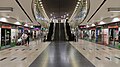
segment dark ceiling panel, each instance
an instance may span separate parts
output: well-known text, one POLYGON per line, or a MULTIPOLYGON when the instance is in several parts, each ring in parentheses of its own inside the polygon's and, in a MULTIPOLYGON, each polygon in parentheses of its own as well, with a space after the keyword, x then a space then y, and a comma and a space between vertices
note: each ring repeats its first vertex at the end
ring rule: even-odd
POLYGON ((70 18, 70 16, 71 16, 74 10, 78 0, 42 0, 44 8, 46 12, 49 17, 50 18, 51 18, 50 14, 53 13, 54 13, 53 16, 55 16, 57 18, 61 18, 59 17, 63 16, 68 13, 70 18))

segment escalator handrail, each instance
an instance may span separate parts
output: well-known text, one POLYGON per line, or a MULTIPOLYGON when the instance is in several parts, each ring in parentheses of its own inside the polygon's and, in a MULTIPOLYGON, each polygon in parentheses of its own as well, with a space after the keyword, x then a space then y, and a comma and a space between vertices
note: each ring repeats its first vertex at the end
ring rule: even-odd
POLYGON ((65 36, 68 41, 68 38, 66 28, 66 23, 64 23, 64 26, 65 36))
POLYGON ((52 40, 54 39, 55 31, 55 25, 56 27, 55 22, 53 28, 52 40))

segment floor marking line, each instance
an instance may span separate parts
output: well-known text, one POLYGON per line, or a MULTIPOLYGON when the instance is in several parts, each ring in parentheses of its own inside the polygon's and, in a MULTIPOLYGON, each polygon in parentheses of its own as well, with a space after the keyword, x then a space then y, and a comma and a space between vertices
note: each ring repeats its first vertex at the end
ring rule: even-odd
POLYGON ((22 49, 23 52, 25 49, 22 49))
POLYGON ((99 57, 95 57, 96 59, 101 60, 99 57))
POLYGON ((111 59, 108 57, 104 57, 107 58, 109 60, 111 59))
POLYGON ((21 61, 23 61, 28 57, 23 57, 25 58, 21 59, 21 61))
POLYGON ((17 51, 19 49, 14 50, 17 51))
POLYGON ((115 56, 115 58, 116 58, 120 60, 120 58, 115 56))
POLYGON ((85 50, 85 48, 82 49, 85 50))
POLYGON ((12 61, 18 58, 16 57, 10 60, 11 61, 12 61))
POLYGON ((0 60, 1 61, 2 61, 8 58, 6 57, 1 59, 0 60))

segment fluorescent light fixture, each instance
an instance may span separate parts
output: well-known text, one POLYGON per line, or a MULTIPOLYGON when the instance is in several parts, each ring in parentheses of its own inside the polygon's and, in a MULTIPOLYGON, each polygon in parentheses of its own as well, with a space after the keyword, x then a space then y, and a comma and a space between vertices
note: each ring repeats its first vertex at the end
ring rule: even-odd
POLYGON ((86 27, 89 27, 89 25, 86 25, 86 27))
POLYGON ((113 22, 117 22, 120 21, 120 19, 119 18, 115 18, 111 21, 113 22))
POLYGON ((0 7, 0 12, 12 12, 13 10, 13 8, 11 7, 0 7))
POLYGON ((114 8, 108 8, 108 12, 120 12, 120 7, 116 7, 114 8))
POLYGON ((77 0, 80 1, 82 0, 77 0))
POLYGON ((106 23, 102 21, 98 24, 101 25, 105 24, 106 23))
POLYGON ((16 22, 13 24, 20 25, 22 24, 20 22, 16 22))
POLYGON ((35 27, 31 26, 29 27, 33 28, 35 27))
POLYGON ((92 24, 92 26, 95 26, 95 24, 92 24))
POLYGON ((23 25, 27 27, 28 27, 28 24, 23 25))
POLYGON ((8 22, 6 18, 0 18, 0 21, 4 22, 8 22))

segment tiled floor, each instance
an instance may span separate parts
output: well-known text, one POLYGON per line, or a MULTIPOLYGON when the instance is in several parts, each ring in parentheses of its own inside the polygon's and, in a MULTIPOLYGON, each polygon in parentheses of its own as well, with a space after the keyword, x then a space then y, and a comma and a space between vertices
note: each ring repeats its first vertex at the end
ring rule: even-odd
POLYGON ((80 64, 82 65, 82 62, 83 62, 87 65, 92 64, 96 66, 94 67, 120 67, 120 50, 112 48, 102 45, 97 44, 83 40, 79 40, 79 42, 71 42, 70 41, 71 45, 70 44, 66 42, 67 43, 63 43, 49 44, 51 43, 49 42, 36 42, 34 41, 30 43, 30 47, 22 46, 18 46, 11 48, 3 50, 0 51, 0 67, 29 67, 29 66, 33 67, 35 63, 39 63, 35 61, 37 61, 38 60, 43 61, 43 62, 39 62, 40 64, 38 64, 39 66, 38 67, 54 67, 49 65, 53 65, 52 61, 56 61, 56 62, 59 66, 56 67, 83 67, 83 66, 80 66, 80 64), (84 61, 80 62, 80 61, 84 59, 84 61), (40 65, 41 64, 42 63, 43 63, 42 66, 40 65), (51 46, 47 46, 50 44, 51 46), (78 51, 76 51, 77 48, 78 51), (33 66, 31 65, 32 63, 33 65, 33 66), (87 61, 89 60, 90 62, 87 61), (49 64, 47 63, 50 62, 49 64), (76 49, 74 49, 75 47, 76 49), (42 56, 42 60, 41 58, 42 56), (46 51, 43 51, 44 50, 46 51), (37 57, 37 60, 36 59, 37 57), (86 58, 88 59, 85 59, 86 58), (62 61, 63 60, 65 61, 62 61), (47 65, 49 66, 46 66, 47 65), (61 65, 63 66, 60 66, 61 65))
POLYGON ((29 47, 25 46, 18 46, 11 48, 3 50, 0 51, 0 67, 29 67, 29 66, 42 52, 49 44, 49 42, 45 42, 44 44, 44 42, 36 41, 32 41, 31 43, 30 41, 30 46, 29 47))
POLYGON ((108 47, 109 46, 105 46, 103 45, 97 44, 83 40, 79 40, 79 42, 71 42, 72 46, 73 46, 82 54, 91 62, 97 67, 120 67, 120 50, 108 47))
POLYGON ((73 47, 71 45, 69 42, 53 42, 47 47, 48 48, 44 50, 42 54, 41 52, 41 55, 29 66, 32 67, 96 67, 90 62, 80 53, 73 47))

